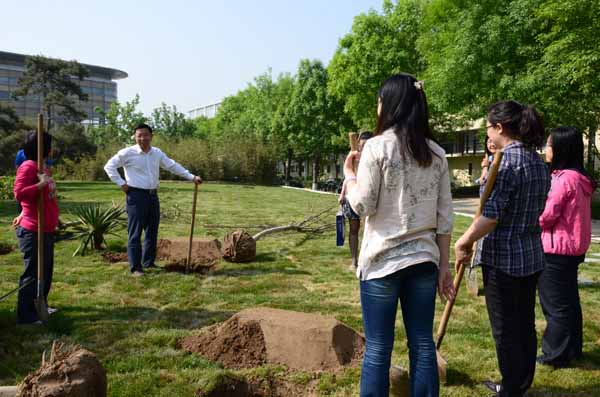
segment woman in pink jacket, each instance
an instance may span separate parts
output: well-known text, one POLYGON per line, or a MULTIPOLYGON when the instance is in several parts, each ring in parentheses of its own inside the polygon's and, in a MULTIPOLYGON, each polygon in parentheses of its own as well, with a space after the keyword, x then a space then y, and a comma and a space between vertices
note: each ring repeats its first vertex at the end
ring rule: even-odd
POLYGON ((538 286, 540 301, 547 323, 542 342, 542 355, 538 357, 538 363, 561 367, 568 366, 572 360, 582 357, 582 315, 577 280, 578 267, 584 260, 591 238, 591 197, 596 185, 583 167, 583 142, 582 135, 575 127, 560 127, 552 130, 547 142, 546 158, 550 165, 552 176, 551 187, 544 211, 538 220, 542 229, 542 239, 546 260, 546 266, 538 281, 538 286))
MULTIPOLYGON (((14 184, 14 197, 22 206, 22 212, 15 221, 16 227, 16 234, 20 249, 23 255, 24 269, 19 281, 20 289, 18 294, 17 313, 17 324, 42 324, 38 317, 34 303, 37 293, 37 248, 38 218, 37 205, 39 197, 43 199, 44 222, 44 234, 43 238, 44 248, 44 297, 46 301, 52 284, 53 268, 54 234, 58 224, 59 209, 57 204, 55 184, 50 176, 47 168, 40 173, 37 164, 37 136, 34 131, 27 136, 23 149, 28 160, 24 161, 17 170, 16 178, 14 184)), ((50 153, 52 140, 50 134, 44 133, 43 142, 43 156, 45 161, 50 153)), ((57 310, 48 306, 48 313, 52 314, 57 310)))

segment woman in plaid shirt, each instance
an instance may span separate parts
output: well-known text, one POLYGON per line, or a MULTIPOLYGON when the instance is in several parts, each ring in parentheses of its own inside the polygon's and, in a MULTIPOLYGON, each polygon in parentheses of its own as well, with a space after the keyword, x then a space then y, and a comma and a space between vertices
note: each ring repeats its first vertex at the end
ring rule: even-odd
POLYGON ((534 149, 543 143, 544 130, 541 120, 534 108, 514 101, 501 101, 489 107, 486 123, 487 135, 504 154, 492 193, 483 208, 482 216, 476 219, 461 238, 456 242, 455 249, 457 265, 470 261, 473 243, 482 237, 482 247, 476 258, 477 262, 482 264, 486 303, 502 379, 500 383, 486 382, 486 386, 495 392, 494 396, 523 396, 532 383, 535 371, 537 342, 535 327, 535 301, 537 280, 545 265, 540 226, 538 220, 543 211, 550 184, 550 179, 547 167, 534 149))

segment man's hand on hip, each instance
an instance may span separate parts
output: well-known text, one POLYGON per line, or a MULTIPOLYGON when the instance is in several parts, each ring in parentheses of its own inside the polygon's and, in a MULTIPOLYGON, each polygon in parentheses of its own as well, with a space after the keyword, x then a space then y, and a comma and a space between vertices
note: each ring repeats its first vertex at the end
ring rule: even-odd
POLYGON ((129 189, 129 187, 126 183, 122 185, 121 184, 121 189, 122 189, 124 193, 127 193, 129 189))
POLYGON ((196 184, 201 184, 202 182, 202 178, 199 176, 194 176, 193 182, 196 184))

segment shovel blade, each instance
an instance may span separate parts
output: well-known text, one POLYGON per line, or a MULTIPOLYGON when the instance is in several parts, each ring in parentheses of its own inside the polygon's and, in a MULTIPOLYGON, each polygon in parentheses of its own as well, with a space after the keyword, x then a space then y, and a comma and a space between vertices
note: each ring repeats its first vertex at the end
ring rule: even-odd
POLYGON ((43 298, 38 298, 34 300, 34 303, 39 320, 43 322, 48 322, 49 318, 48 308, 46 302, 47 301, 43 298))
POLYGON ((436 350, 436 355, 438 368, 438 372, 440 383, 441 383, 445 384, 447 380, 446 372, 447 366, 447 362, 438 350, 436 350))

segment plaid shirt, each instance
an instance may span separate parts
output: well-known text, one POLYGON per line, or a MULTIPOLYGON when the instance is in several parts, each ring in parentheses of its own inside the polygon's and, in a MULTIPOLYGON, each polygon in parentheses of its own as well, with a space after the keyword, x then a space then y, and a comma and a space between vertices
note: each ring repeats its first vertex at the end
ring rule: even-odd
POLYGON ((538 219, 544 209, 550 185, 550 179, 548 168, 536 152, 527 148, 520 142, 514 142, 504 147, 504 155, 497 176, 493 190, 482 211, 482 215, 488 218, 499 220, 496 229, 482 239, 476 258, 477 263, 492 266, 512 276, 522 277, 530 275, 542 270, 545 264, 540 228, 538 219))

